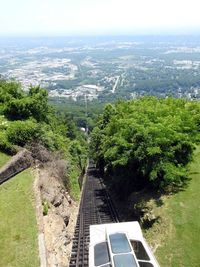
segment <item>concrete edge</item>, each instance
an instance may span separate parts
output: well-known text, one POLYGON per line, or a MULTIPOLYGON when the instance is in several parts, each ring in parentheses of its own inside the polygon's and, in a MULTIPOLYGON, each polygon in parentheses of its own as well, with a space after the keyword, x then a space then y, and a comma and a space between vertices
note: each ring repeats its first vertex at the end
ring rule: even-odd
POLYGON ((41 200, 41 196, 39 186, 39 171, 36 167, 36 169, 34 169, 33 174, 35 178, 34 183, 34 189, 35 201, 36 217, 38 229, 38 244, 40 263, 40 267, 47 267, 47 255, 45 241, 44 229, 43 220, 43 209, 41 200))

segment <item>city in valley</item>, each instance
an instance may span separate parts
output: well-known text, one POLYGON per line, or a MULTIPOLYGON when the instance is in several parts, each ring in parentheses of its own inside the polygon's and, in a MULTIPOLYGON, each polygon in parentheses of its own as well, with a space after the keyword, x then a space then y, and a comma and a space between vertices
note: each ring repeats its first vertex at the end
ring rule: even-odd
POLYGON ((120 98, 132 99, 138 96, 148 95, 152 95, 164 97, 168 96, 183 97, 190 99, 196 98, 200 98, 200 39, 193 37, 184 40, 184 37, 139 37, 124 37, 74 38, 65 37, 47 38, 0 38, 0 74, 3 78, 10 79, 14 79, 22 84, 25 91, 32 85, 38 85, 49 90, 49 97, 68 98, 75 101, 86 98, 89 100, 97 99, 100 101, 109 101, 120 98))

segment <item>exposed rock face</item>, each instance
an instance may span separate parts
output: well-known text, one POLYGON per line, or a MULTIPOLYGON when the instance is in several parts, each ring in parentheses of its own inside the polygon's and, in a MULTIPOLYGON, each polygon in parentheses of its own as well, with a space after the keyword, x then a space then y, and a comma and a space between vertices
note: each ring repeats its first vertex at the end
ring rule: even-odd
POLYGON ((53 207, 58 207, 63 203, 64 199, 64 196, 60 191, 59 195, 55 196, 55 197, 52 204, 55 206, 53 207))
POLYGON ((44 169, 40 169, 39 174, 39 187, 41 191, 41 198, 43 202, 48 203, 48 209, 47 214, 43 218, 44 229, 45 241, 47 256, 47 265, 50 267, 65 267, 69 266, 70 253, 71 253, 72 240, 78 211, 78 204, 73 201, 66 190, 61 180, 56 177, 50 176, 48 171, 44 169))
POLYGON ((66 226, 63 219, 59 214, 55 214, 54 210, 50 210, 47 217, 46 215, 44 219, 45 229, 45 237, 47 252, 48 257, 47 261, 49 266, 57 266, 62 267, 67 266, 67 259, 68 257, 66 247, 70 242, 71 238, 68 236, 66 226))

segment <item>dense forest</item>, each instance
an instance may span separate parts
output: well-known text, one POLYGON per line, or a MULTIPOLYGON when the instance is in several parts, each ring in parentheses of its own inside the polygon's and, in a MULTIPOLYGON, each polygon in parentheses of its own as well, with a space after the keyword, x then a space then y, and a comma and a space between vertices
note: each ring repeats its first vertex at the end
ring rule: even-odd
POLYGON ((36 87, 31 87, 27 93, 23 91, 20 84, 14 81, 8 81, 1 79, 0 82, 0 150, 10 154, 14 154, 18 151, 20 147, 26 147, 31 150, 34 146, 39 145, 47 149, 52 152, 59 151, 62 157, 68 161, 69 167, 69 174, 74 168, 78 168, 80 172, 84 171, 87 159, 87 147, 85 134, 79 130, 75 123, 71 118, 60 111, 55 111, 53 107, 49 104, 48 97, 48 92, 38 86, 36 87))
POLYGON ((86 135, 77 128, 88 126, 91 132, 90 139, 90 150, 91 156, 100 170, 112 185, 115 191, 122 196, 128 196, 132 191, 148 188, 170 192, 175 191, 184 186, 188 182, 187 167, 189 162, 191 162, 195 146, 199 141, 200 109, 199 101, 188 101, 183 99, 144 97, 129 101, 119 100, 114 104, 107 104, 102 112, 102 105, 88 107, 86 115, 84 102, 78 109, 76 105, 70 110, 71 106, 67 106, 65 102, 61 103, 51 102, 53 106, 49 104, 47 91, 39 87, 30 87, 29 91, 24 92, 20 84, 13 81, 8 81, 1 79, 0 84, 0 150, 11 154, 16 153, 19 147, 30 147, 37 143, 52 151, 60 151, 71 163, 72 168, 76 165, 83 172, 87 157, 87 149, 86 135))
POLYGON ((176 99, 170 98, 160 99, 152 97, 144 97, 136 100, 126 101, 119 101, 115 104, 108 104, 105 108, 103 114, 99 118, 96 127, 92 130, 90 148, 93 157, 97 165, 116 191, 122 196, 127 196, 135 190, 141 190, 145 188, 170 192, 175 191, 183 187, 187 182, 187 168, 188 164, 192 159, 195 144, 199 142, 200 108, 200 103, 195 101, 187 101, 183 99, 176 99))
POLYGON ((105 103, 102 103, 97 100, 89 101, 87 101, 87 106, 84 99, 79 101, 74 101, 69 99, 53 97, 50 97, 49 100, 50 106, 51 104, 56 111, 57 115, 58 114, 62 113, 75 123, 79 128, 83 127, 84 128, 88 127, 90 132, 94 127, 95 126, 95 122, 100 114, 103 113, 103 108, 105 105, 105 103))

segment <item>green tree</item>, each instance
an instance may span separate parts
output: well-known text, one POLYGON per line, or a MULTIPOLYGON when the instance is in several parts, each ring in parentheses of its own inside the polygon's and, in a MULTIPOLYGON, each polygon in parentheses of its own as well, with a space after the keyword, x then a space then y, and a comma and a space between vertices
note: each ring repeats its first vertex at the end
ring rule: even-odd
POLYGON ((171 98, 165 99, 159 99, 152 97, 146 97, 131 101, 120 101, 114 106, 108 105, 105 109, 103 116, 101 116, 91 135, 91 152, 98 166, 105 170, 107 174, 111 176, 113 180, 113 184, 121 191, 122 185, 126 193, 131 193, 134 188, 154 187, 158 189, 173 190, 184 185, 187 178, 187 164, 191 161, 194 148, 194 143, 199 140, 199 103, 192 103, 182 99, 175 99, 171 98))
POLYGON ((29 120, 25 120, 27 121, 15 121, 11 123, 7 129, 7 133, 8 141, 20 146, 23 146, 28 143, 34 141, 34 142, 39 141, 39 140, 41 136, 41 131, 39 123, 38 125, 35 121, 29 120))
POLYGON ((0 101, 4 101, 4 107, 3 111, 5 115, 9 118, 13 120, 22 120, 27 119, 31 117, 35 119, 39 122, 41 121, 45 121, 47 122, 49 118, 48 117, 51 112, 51 108, 48 104, 48 95, 47 91, 43 89, 38 86, 34 87, 31 87, 28 93, 29 94, 26 94, 21 91, 21 87, 17 84, 13 83, 6 83, 2 88, 2 94, 5 97, 1 97, 1 89, 0 92, 0 101))

